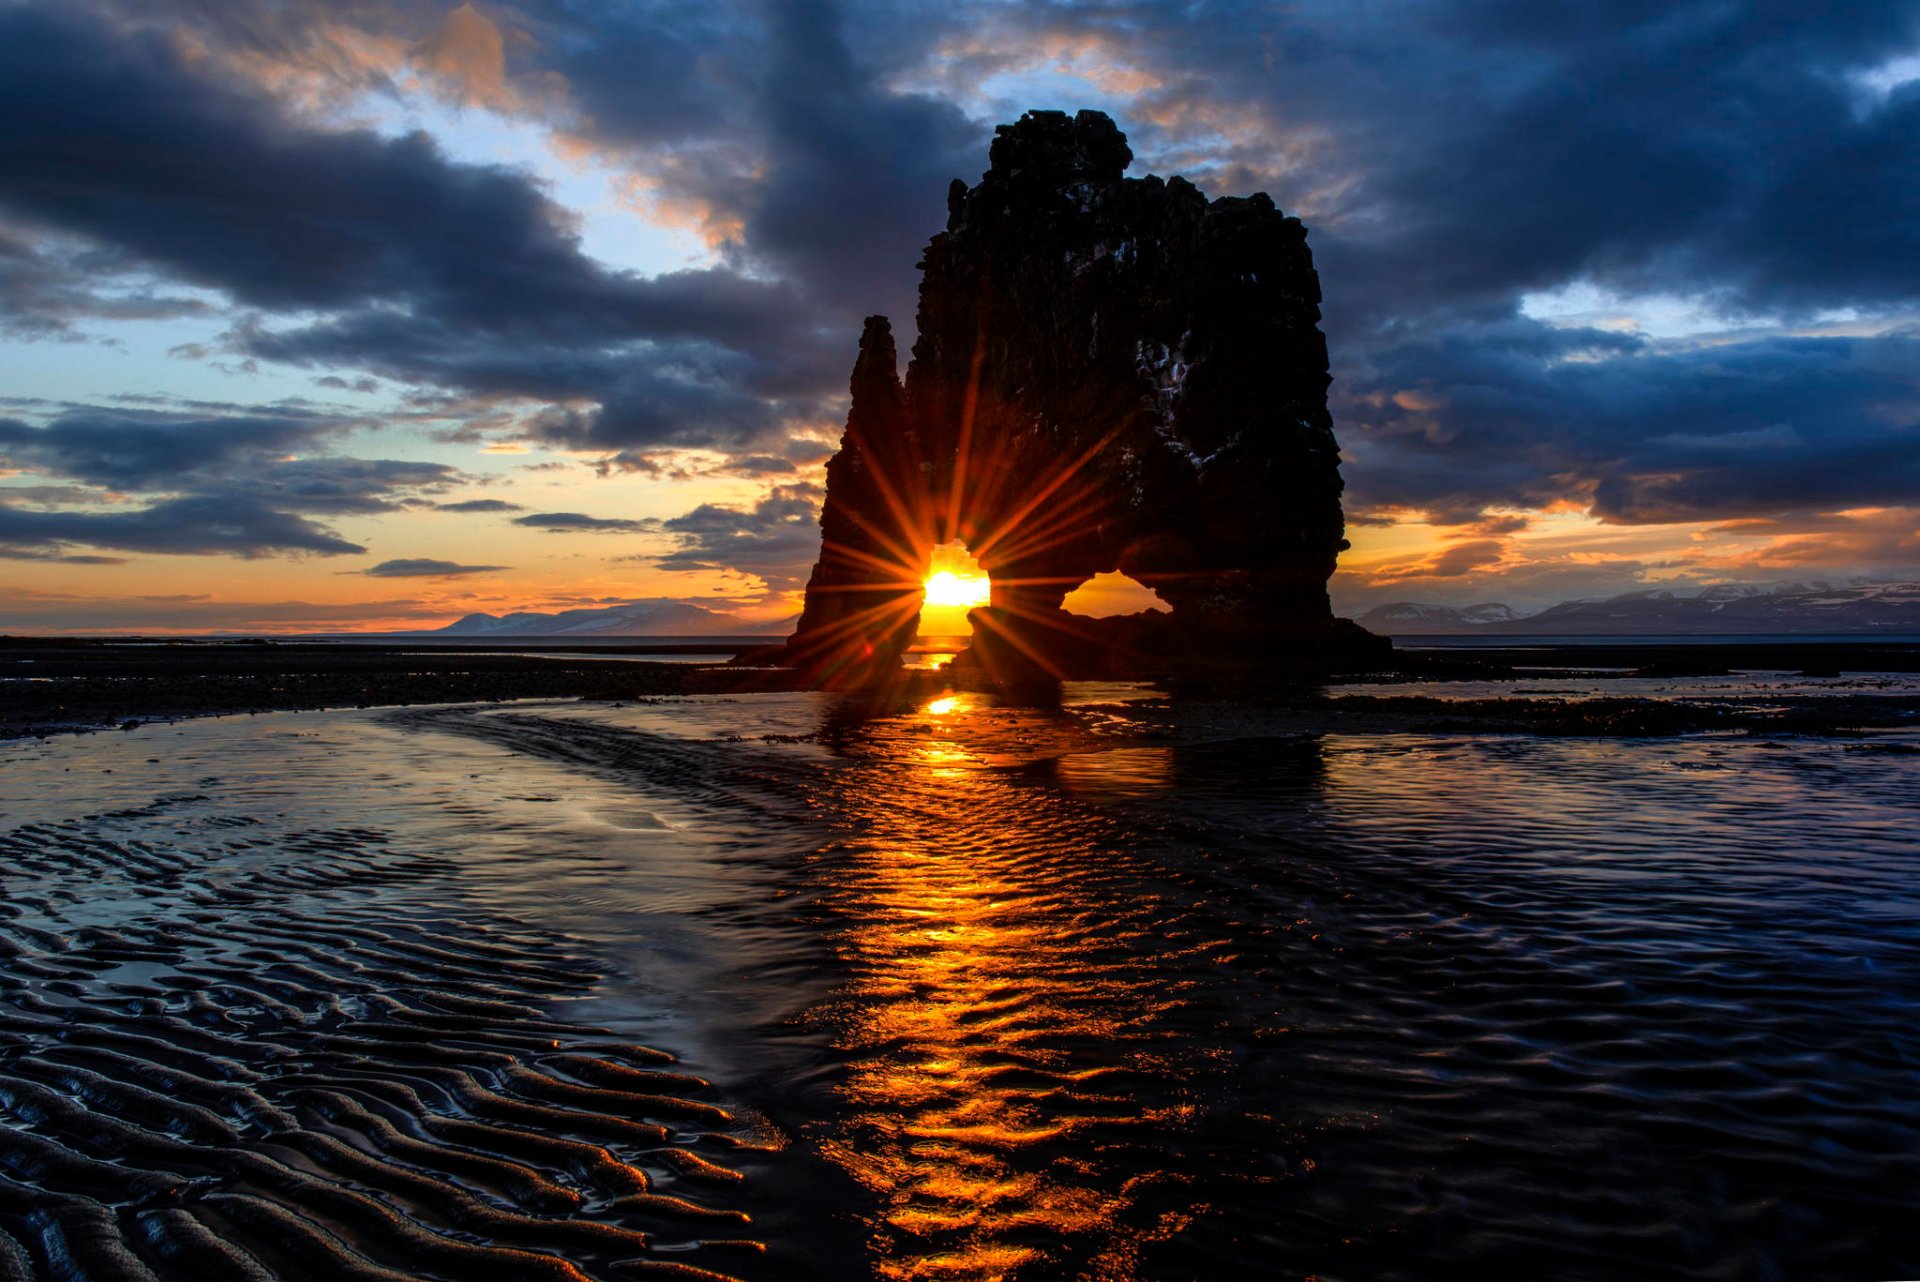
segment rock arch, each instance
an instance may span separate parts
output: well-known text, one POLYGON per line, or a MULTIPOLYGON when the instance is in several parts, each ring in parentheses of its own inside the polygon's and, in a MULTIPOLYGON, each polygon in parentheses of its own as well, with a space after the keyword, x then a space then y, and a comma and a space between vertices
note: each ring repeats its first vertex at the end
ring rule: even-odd
POLYGON ((1167 663, 1181 653, 1255 651, 1308 656, 1379 640, 1331 616, 1325 586, 1344 547, 1337 451, 1326 406, 1327 354, 1318 325, 1320 290, 1300 221, 1280 213, 1266 195, 1208 200, 1185 179, 1123 178, 1132 157, 1123 133, 1101 113, 1033 112, 996 132, 989 170, 977 185, 951 184, 948 226, 925 250, 915 349, 903 381, 888 319, 868 318, 851 380, 852 404, 839 453, 829 462, 821 554, 809 581, 802 619, 779 660, 810 669, 821 684, 855 684, 895 668, 913 633, 927 547, 962 538, 993 579, 992 604, 976 612, 972 663, 1008 679, 1167 663), (1062 598, 1093 574, 1123 572, 1160 594, 1172 611, 1119 635, 1063 613, 1062 598))

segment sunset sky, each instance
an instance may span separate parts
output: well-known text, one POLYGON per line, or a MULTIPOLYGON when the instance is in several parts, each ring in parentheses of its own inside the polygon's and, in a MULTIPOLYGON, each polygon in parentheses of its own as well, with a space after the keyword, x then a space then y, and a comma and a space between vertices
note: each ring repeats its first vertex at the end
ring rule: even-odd
POLYGON ((822 464, 838 438, 860 318, 882 311, 910 341, 918 251, 944 223, 948 180, 979 177, 993 125, 1036 107, 1107 110, 1130 136, 1138 173, 1184 174, 1213 196, 1262 190, 1305 221, 1323 284, 1352 543, 1333 595, 1347 614, 1392 600, 1530 605, 1645 586, 1920 575, 1920 4, 1628 3, 1020 4, 410 3, 405 0, 0 1, 0 630, 338 630, 437 626, 469 611, 552 610, 664 597, 787 617, 816 550, 822 464))

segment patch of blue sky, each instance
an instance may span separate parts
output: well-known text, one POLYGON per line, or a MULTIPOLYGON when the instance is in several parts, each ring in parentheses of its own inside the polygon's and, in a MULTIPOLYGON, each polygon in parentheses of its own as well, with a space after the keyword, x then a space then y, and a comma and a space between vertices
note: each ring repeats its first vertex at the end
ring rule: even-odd
POLYGON ((1130 136, 1129 118, 1133 95, 1105 89, 1098 82, 1098 70, 1057 62, 997 72, 982 78, 956 97, 959 106, 974 117, 998 122, 1016 119, 1025 111, 1053 109, 1072 113, 1086 108, 1107 112, 1130 136))
POLYGON ((1855 115, 1864 117, 1885 106, 1896 92, 1906 91, 1920 81, 1920 50, 1916 50, 1855 71, 1850 77, 1854 91, 1855 115))
POLYGON ((1704 297, 1654 293, 1623 293, 1591 280, 1579 279, 1551 289, 1521 295, 1520 314, 1560 328, 1594 328, 1635 334, 1654 339, 1683 339, 1738 330, 1778 326, 1778 320, 1726 312, 1704 297))
POLYGON ((199 344, 216 349, 231 317, 217 315, 149 320, 84 320, 75 327, 86 337, 77 340, 0 341, 0 367, 9 370, 7 393, 59 402, 109 404, 119 398, 164 395, 177 401, 257 404, 336 393, 315 387, 315 373, 260 364, 251 371, 243 371, 241 358, 216 355, 204 359, 173 354, 175 348, 199 344))
POLYGON ((547 124, 479 107, 460 106, 422 93, 401 98, 369 99, 360 104, 374 128, 393 137, 424 130, 452 160, 477 165, 502 165, 520 168, 541 183, 550 198, 577 218, 577 230, 585 253, 611 268, 649 276, 713 263, 716 257, 694 230, 651 221, 623 198, 635 174, 586 151, 562 155, 547 124))
POLYGON ((1592 328, 1632 334, 1664 343, 1736 339, 1744 335, 1875 335, 1914 324, 1919 318, 1909 309, 1869 311, 1853 307, 1818 309, 1802 315, 1744 313, 1722 307, 1708 296, 1622 292, 1588 279, 1577 279, 1555 288, 1521 295, 1520 314, 1559 328, 1592 328))

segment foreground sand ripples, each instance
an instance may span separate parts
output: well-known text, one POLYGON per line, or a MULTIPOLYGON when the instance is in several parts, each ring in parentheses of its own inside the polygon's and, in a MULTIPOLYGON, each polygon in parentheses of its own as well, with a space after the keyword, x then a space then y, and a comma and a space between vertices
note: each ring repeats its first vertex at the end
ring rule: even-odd
POLYGON ((813 827, 812 853, 773 872, 839 959, 841 983, 797 1020, 818 1039, 831 1097, 804 1135, 866 1190, 869 1269, 886 1279, 1622 1277, 1909 1277, 1920 1252, 1906 1209, 1920 1197, 1915 861, 1920 792, 1907 739, 1765 742, 1744 738, 1572 742, 1488 737, 1265 735, 1257 709, 1187 707, 1037 711, 972 706, 964 699, 826 729, 830 756, 773 743, 672 737, 670 715, 583 714, 523 732, 582 761, 625 762, 705 803, 813 827))
MULTIPOLYGON (((1041 1280, 1635 1278, 1863 1279, 1920 1271, 1920 891, 1920 740, 1913 732, 1768 741, 1746 736, 1563 740, 1484 735, 1301 735, 1254 707, 1147 701, 1116 686, 1063 708, 1001 708, 963 695, 909 707, 856 707, 813 696, 428 710, 322 719, 297 741, 233 726, 181 728, 174 776, 271 750, 286 758, 213 802, 183 793, 113 814, 0 829, 0 1277, 542 1278, 702 1269, 756 1279, 1041 1280), (725 1084, 717 1091, 634 1045, 659 1032, 725 1084), (798 1142, 745 1151, 768 1131, 755 1106, 798 1142), (565 1017, 587 991, 602 1035, 565 1017)), ((62 760, 138 773, 133 735, 70 753, 38 748, 35 781, 59 783, 62 760)))
POLYGON ((555 936, 457 903, 448 859, 392 847, 388 833, 365 827, 294 833, 214 810, 190 793, 74 823, 18 823, 0 837, 0 1249, 0 1278, 90 1280, 323 1278, 368 1282, 421 1278, 573 1281, 608 1276, 710 1277, 760 1250, 742 1213, 728 1207, 736 1124, 700 1079, 671 1071, 668 1056, 547 1015, 553 1001, 585 992, 598 976, 593 960, 555 936))

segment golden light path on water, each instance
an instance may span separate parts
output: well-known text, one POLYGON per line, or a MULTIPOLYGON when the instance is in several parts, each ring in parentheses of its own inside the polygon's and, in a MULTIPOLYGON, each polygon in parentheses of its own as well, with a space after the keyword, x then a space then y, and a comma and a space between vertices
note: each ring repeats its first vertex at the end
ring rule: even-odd
POLYGON ((924 708, 925 741, 896 756, 894 777, 848 801, 859 838, 846 878, 853 925, 837 942, 855 977, 841 1002, 841 1042, 857 1055, 840 1090, 853 1117, 825 1146, 829 1155, 878 1196, 884 1208, 873 1245, 878 1275, 903 1280, 1003 1278, 1036 1261, 1045 1245, 1102 1239, 1110 1243, 1086 1276, 1116 1280, 1131 1277, 1132 1240, 1112 1222, 1127 1197, 1098 1176, 1099 1133, 1149 1120, 1123 1092, 1103 1089, 1104 1080, 1149 1055, 1143 1020, 1171 1000, 1138 981, 1141 972, 1105 966, 1089 937, 1113 929, 1098 882, 1078 866, 1107 852, 1062 847, 1071 836, 946 735, 971 710, 973 696, 958 694, 935 699, 924 708), (1052 875, 1040 874, 1025 853, 1046 851, 1052 875))
MULTIPOLYGON (((63 1208, 91 1262, 39 1276, 133 1277, 122 1246, 168 1282, 239 1275, 170 1252, 195 1222, 273 1266, 251 1276, 479 1277, 472 1251, 548 1250, 590 1276, 1130 1282, 1214 1278, 1919 1277, 1920 1110, 1915 1107, 1920 729, 1828 736, 1621 737, 1301 732, 1283 708, 1138 697, 1112 685, 1032 708, 955 693, 902 710, 808 695, 262 715, 0 746, 0 959, 0 1008, 20 1045, 0 1057, 0 1157, 10 1198, 63 1208), (299 1125, 238 1128, 179 1090, 261 1100, 299 1125), (325 1251, 283 1255, 282 1219, 237 1220, 220 1206, 293 1214, 325 1251), (215 1135, 192 1153, 139 1118, 168 1118, 215 1135), (651 1087, 608 1112, 606 1088, 651 1087)), ((1768 678, 1741 687, 1769 707, 1824 679, 1768 678)), ((0 1232, 34 1229, 13 1200, 0 1232)), ((490 1276, 531 1276, 497 1255, 490 1276)))

